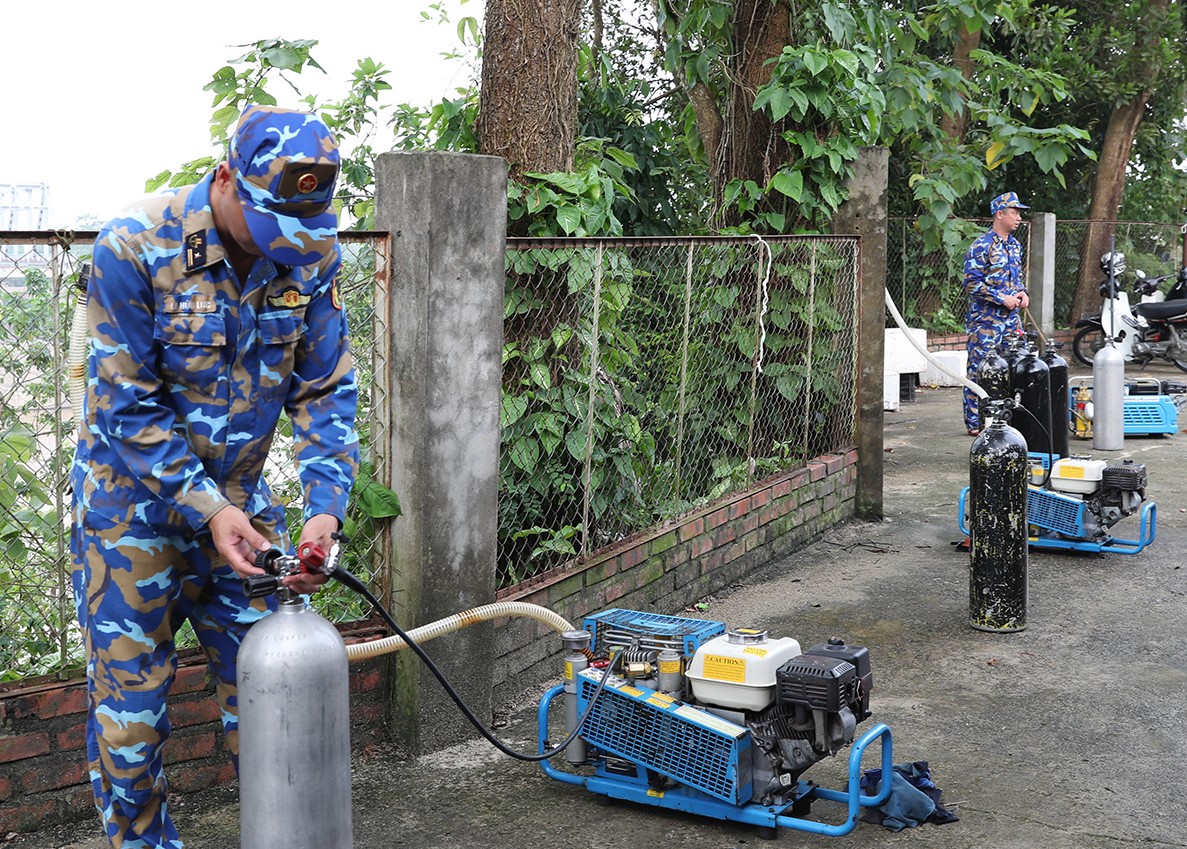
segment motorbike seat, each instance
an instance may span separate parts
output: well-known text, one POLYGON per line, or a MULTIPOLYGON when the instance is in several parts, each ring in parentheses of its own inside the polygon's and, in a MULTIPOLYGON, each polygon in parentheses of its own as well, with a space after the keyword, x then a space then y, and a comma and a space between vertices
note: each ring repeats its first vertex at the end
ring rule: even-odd
POLYGON ((1134 313, 1144 318, 1163 321, 1170 320, 1183 316, 1187 316, 1187 298, 1161 302, 1152 302, 1139 304, 1132 309, 1134 313))

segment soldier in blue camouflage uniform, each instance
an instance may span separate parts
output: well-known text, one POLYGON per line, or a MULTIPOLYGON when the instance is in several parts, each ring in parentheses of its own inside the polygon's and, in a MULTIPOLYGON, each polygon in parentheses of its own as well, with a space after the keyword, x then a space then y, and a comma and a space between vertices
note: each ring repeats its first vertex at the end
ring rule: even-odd
MULTIPOLYGON (((104 227, 95 243, 88 307, 90 334, 83 425, 72 473, 74 590, 87 653, 89 696, 87 739, 91 781, 108 839, 115 849, 178 849, 183 846, 167 810, 162 750, 171 730, 165 702, 178 665, 173 635, 187 618, 206 653, 220 703, 227 748, 237 755, 236 655, 243 635, 276 602, 245 597, 241 577, 258 573, 253 552, 276 545, 290 549, 282 507, 261 475, 282 411, 288 413, 305 504, 302 538, 328 548, 342 521, 358 461, 357 388, 336 279, 341 263, 336 216, 331 203, 340 162, 336 143, 324 123, 305 113, 255 106, 243 111, 224 161, 199 184, 136 203, 104 227)), ((298 593, 314 592, 317 581, 298 575, 285 581, 298 593)))
MULTIPOLYGON (((989 230, 975 240, 966 253, 963 280, 968 299, 966 318, 968 360, 967 371, 969 378, 973 380, 980 364, 1007 336, 1024 332, 1020 311, 1028 306, 1029 298, 1022 276, 1022 246, 1013 234, 1022 222, 1021 210, 1030 208, 1020 202, 1016 192, 1007 192, 993 199, 990 206, 993 223, 989 230)), ((969 436, 979 436, 978 397, 966 387, 963 400, 964 421, 969 436)))

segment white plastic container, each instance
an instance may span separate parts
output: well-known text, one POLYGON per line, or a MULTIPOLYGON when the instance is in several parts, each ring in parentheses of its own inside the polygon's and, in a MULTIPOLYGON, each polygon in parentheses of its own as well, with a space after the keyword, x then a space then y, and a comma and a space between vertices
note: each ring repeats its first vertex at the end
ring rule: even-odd
POLYGON ((728 708, 758 711, 767 708, 775 700, 776 670, 787 661, 801 654, 800 644, 793 638, 768 639, 767 632, 753 629, 739 628, 707 641, 696 650, 686 675, 690 679, 694 697, 703 704, 728 708))
POLYGON ((1051 488, 1057 491, 1070 493, 1087 494, 1095 492, 1099 487, 1107 461, 1082 458, 1066 458, 1057 461, 1053 466, 1050 481, 1051 488))

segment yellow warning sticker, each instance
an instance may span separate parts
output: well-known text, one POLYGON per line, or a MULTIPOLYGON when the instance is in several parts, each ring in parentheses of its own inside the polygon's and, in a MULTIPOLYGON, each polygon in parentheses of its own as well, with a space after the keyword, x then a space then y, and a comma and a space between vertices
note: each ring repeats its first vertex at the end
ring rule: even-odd
POLYGON ((676 674, 680 673, 681 662, 678 660, 671 661, 665 660, 661 660, 659 663, 659 672, 666 674, 676 674))
POLYGON ((649 797, 662 798, 665 796, 664 792, 652 789, 648 789, 647 794, 649 797))
POLYGON ((668 709, 673 705, 670 699, 666 700, 659 697, 663 694, 657 694, 647 699, 647 703, 661 709, 668 709))
POLYGON ((768 649, 753 647, 748 647, 743 650, 743 653, 753 655, 759 657, 766 657, 770 653, 768 649))
POLYGON ((741 683, 745 682, 746 662, 745 658, 738 658, 714 655, 706 655, 704 663, 704 675, 707 679, 724 681, 736 683, 741 683))
POLYGON ((572 662, 566 661, 564 665, 564 680, 571 681, 574 677, 574 672, 572 662))
POLYGON ((1060 467, 1060 474, 1062 477, 1076 479, 1083 479, 1085 475, 1085 467, 1065 464, 1060 467))

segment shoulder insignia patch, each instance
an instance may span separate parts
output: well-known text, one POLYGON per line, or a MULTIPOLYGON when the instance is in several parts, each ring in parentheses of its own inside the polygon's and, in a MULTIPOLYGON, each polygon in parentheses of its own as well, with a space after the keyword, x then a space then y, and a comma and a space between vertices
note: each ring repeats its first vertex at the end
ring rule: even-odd
POLYGON ((286 289, 280 294, 270 295, 266 298, 269 305, 280 308, 287 308, 292 309, 306 305, 310 302, 311 298, 309 295, 303 295, 295 288, 290 287, 286 289))

